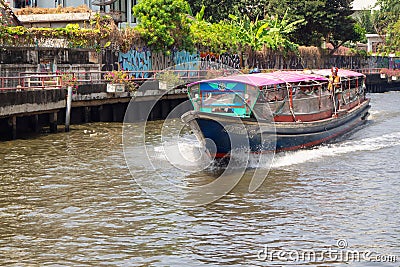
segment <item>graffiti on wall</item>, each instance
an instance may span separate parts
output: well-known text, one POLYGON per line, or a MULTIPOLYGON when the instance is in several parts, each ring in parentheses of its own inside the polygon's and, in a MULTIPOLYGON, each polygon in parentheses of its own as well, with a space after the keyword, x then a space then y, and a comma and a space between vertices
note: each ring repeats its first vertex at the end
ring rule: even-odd
POLYGON ((153 52, 152 55, 151 59, 152 61, 153 70, 163 70, 173 65, 173 60, 171 55, 169 56, 166 55, 162 52, 153 52))
POLYGON ((141 51, 135 49, 131 49, 131 50, 125 53, 119 51, 118 61, 119 65, 123 70, 130 71, 134 72, 134 76, 137 78, 148 78, 150 74, 146 71, 159 70, 166 69, 166 68, 174 66, 178 69, 184 70, 196 68, 196 65, 199 60, 199 56, 197 52, 192 53, 185 51, 177 51, 172 53, 172 55, 166 55, 161 52, 157 52, 153 53, 150 50, 144 49, 141 51))
POLYGON ((400 69, 400 58, 390 58, 389 64, 389 68, 394 69, 400 69))
POLYGON ((241 60, 239 55, 237 54, 233 54, 225 53, 220 55, 220 62, 225 65, 231 67, 235 69, 240 69, 241 67, 241 60))
POLYGON ((176 65, 183 69, 191 69, 191 67, 194 63, 195 62, 197 63, 199 60, 199 55, 197 52, 177 51, 173 53, 173 60, 175 64, 176 65))
POLYGON ((372 56, 367 59, 368 67, 371 68, 388 68, 389 64, 389 58, 386 57, 372 56))
POLYGON ((361 64, 360 57, 346 56, 337 56, 333 57, 329 57, 324 67, 327 68, 334 66, 341 68, 354 69, 362 69, 364 66, 361 64))
POLYGON ((179 51, 175 51, 173 54, 173 60, 175 65, 175 69, 179 71, 179 76, 184 77, 192 77, 198 75, 197 69, 198 70, 200 66, 199 61, 199 55, 197 52, 179 51), (182 71, 184 70, 197 70, 192 72, 182 71))
POLYGON ((211 52, 200 52, 200 58, 203 66, 208 65, 216 65, 214 66, 221 64, 221 67, 225 67, 227 66, 236 69, 240 69, 241 67, 241 59, 239 55, 237 54, 231 54, 227 53, 219 54, 211 52))
POLYGON ((132 71, 135 78, 148 78, 150 74, 146 71, 152 71, 152 62, 151 51, 147 50, 140 51, 132 49, 125 53, 119 52, 118 62, 122 70, 132 71))
MULTIPOLYGON (((268 53, 264 54, 258 53, 254 53, 250 55, 244 54, 243 58, 238 54, 234 54, 226 53, 220 54, 209 52, 201 52, 173 51, 168 55, 162 52, 153 52, 148 49, 132 49, 126 53, 118 52, 118 61, 116 65, 111 62, 104 62, 109 67, 119 67, 124 70, 133 71, 136 78, 146 78, 150 76, 147 71, 166 69, 173 66, 178 70, 190 70, 202 68, 206 69, 210 66, 217 67, 228 66, 235 69, 240 69, 244 67, 251 68, 257 67, 261 69, 291 69, 314 68, 329 68, 332 66, 336 66, 340 68, 358 69, 367 68, 400 68, 400 58, 376 57, 345 56, 317 57, 303 57, 296 55, 284 55, 277 53, 268 53)), ((192 75, 191 73, 187 74, 184 75, 192 75)))

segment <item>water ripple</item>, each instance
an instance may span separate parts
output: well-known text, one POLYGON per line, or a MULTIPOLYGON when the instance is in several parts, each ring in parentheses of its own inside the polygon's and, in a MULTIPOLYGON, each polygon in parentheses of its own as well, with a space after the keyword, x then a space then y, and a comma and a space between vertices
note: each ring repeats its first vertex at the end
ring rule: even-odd
MULTIPOLYGON (((399 245, 400 239, 398 197, 400 187, 398 159, 400 155, 400 115, 396 109, 400 103, 400 94, 372 95, 372 118, 367 126, 337 143, 306 150, 277 155, 273 168, 262 186, 253 194, 248 193, 248 181, 254 171, 249 170, 236 188, 221 200, 207 206, 179 209, 157 202, 141 190, 130 174, 125 162, 121 144, 121 123, 99 123, 73 126, 71 132, 40 136, 30 140, 20 140, 0 143, 0 157, 2 165, 0 177, 0 266, 35 266, 39 265, 66 266, 217 266, 251 266, 282 265, 282 262, 264 262, 257 259, 257 252, 265 247, 286 250, 314 249, 320 251, 334 246, 339 238, 346 239, 351 249, 368 250, 400 256, 399 245)), ((206 182, 213 178, 207 173, 201 172, 185 177, 184 183, 206 182)), ((160 121, 149 124, 154 134, 147 142, 157 151, 160 121)), ((156 175, 138 166, 135 175, 146 175, 153 180, 156 175)), ((165 171, 164 176, 176 181, 176 172, 165 171)), ((290 265, 320 265, 307 262, 289 262, 290 265)), ((190 153, 193 147, 189 141, 182 149, 190 153)), ((325 265, 344 265, 337 262, 330 262, 325 265)))

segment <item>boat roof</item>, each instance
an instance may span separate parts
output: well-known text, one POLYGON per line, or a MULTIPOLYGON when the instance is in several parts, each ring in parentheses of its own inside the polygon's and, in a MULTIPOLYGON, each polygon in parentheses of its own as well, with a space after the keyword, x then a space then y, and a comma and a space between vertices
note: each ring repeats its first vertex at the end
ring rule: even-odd
MULTIPOLYGON (((191 86, 201 83, 226 82, 244 83, 246 84, 258 87, 284 83, 309 82, 313 81, 320 82, 327 82, 328 80, 327 76, 331 74, 331 69, 322 69, 324 70, 292 71, 277 71, 269 73, 243 74, 215 78, 213 79, 197 81, 188 85, 191 86)), ((356 76, 364 76, 363 74, 356 72, 348 70, 339 70, 337 74, 341 77, 356 76)))
MULTIPOLYGON (((359 77, 366 76, 363 74, 358 72, 345 69, 338 69, 338 76, 341 77, 359 77)), ((312 70, 312 74, 313 73, 320 75, 327 76, 331 75, 331 69, 320 69, 316 70, 312 70)))

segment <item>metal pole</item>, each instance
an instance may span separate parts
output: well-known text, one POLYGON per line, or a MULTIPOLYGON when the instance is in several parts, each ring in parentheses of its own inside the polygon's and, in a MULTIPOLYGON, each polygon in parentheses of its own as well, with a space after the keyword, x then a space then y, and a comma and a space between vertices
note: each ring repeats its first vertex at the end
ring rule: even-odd
POLYGON ((131 26, 132 22, 132 3, 131 1, 133 0, 127 0, 127 8, 126 13, 127 11, 126 15, 127 13, 127 22, 128 26, 131 26))
POLYGON ((68 132, 70 131, 70 115, 71 111, 72 97, 72 86, 68 86, 67 97, 66 113, 65 126, 65 131, 68 132))

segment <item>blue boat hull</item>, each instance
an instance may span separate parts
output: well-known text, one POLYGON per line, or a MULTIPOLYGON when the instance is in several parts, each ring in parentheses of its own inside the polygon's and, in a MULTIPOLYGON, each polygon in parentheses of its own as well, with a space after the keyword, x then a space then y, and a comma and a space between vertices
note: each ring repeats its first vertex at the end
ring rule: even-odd
POLYGON ((254 153, 261 153, 269 151, 281 151, 294 150, 318 145, 336 138, 352 130, 364 121, 368 114, 369 107, 369 102, 367 99, 364 103, 340 117, 309 123, 278 123, 256 122, 255 119, 239 119, 220 115, 191 111, 183 116, 183 120, 188 123, 198 137, 213 156, 217 158, 221 158, 230 154, 233 149, 247 149, 254 153))

